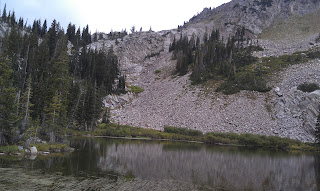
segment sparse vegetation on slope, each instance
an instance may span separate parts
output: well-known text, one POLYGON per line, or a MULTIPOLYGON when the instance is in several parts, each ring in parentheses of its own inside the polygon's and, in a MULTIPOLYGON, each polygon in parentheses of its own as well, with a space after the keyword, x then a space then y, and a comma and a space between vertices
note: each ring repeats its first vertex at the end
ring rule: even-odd
POLYGON ((132 86, 134 85, 128 87, 131 89, 129 90, 130 92, 138 94, 144 92, 144 89, 141 88, 137 86, 132 86))

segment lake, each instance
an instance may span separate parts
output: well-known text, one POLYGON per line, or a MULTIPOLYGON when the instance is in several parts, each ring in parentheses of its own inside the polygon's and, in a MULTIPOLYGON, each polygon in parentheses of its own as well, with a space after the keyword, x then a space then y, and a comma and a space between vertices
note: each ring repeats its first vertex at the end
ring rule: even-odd
POLYGON ((11 156, 0 156, 0 190, 104 190, 206 190, 270 190, 274 191, 281 190, 295 191, 320 190, 320 156, 310 153, 290 153, 282 151, 225 146, 217 146, 194 143, 149 141, 143 140, 130 140, 103 138, 74 138, 70 140, 70 145, 76 149, 73 153, 44 156, 39 155, 35 158, 22 158, 11 156))

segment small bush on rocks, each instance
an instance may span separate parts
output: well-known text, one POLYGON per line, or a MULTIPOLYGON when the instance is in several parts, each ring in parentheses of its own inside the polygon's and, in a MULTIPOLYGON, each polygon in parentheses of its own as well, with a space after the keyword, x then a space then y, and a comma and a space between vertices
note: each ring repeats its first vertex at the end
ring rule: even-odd
POLYGON ((300 84, 297 88, 297 89, 302 91, 305 92, 312 92, 320 89, 319 85, 315 83, 302 83, 304 84, 300 84))

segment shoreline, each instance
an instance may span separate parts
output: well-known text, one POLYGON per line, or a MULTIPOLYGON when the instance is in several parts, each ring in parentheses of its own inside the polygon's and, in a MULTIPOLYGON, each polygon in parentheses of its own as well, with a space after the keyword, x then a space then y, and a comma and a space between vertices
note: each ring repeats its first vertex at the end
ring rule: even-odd
POLYGON ((197 134, 198 132, 193 130, 183 129, 185 128, 167 127, 171 132, 152 130, 154 129, 145 129, 138 127, 134 127, 122 125, 114 124, 100 124, 95 131, 91 132, 84 132, 73 130, 69 130, 69 136, 75 137, 79 136, 83 137, 106 138, 116 139, 135 140, 160 141, 168 141, 177 142, 196 143, 210 145, 230 146, 254 148, 258 148, 277 149, 291 151, 320 152, 320 147, 315 143, 305 143, 298 140, 294 140, 289 138, 282 138, 278 136, 269 136, 253 134, 244 134, 226 133, 210 132, 205 134, 197 135, 191 134, 193 133, 197 134))

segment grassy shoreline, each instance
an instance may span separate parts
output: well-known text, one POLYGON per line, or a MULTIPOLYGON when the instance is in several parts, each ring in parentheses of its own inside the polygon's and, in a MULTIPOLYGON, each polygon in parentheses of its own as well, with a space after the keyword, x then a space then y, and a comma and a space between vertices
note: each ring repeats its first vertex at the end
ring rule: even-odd
POLYGON ((72 130, 68 130, 67 134, 71 136, 88 136, 101 137, 120 138, 133 139, 156 140, 176 141, 197 142, 206 144, 227 145, 237 146, 254 147, 269 148, 287 150, 312 151, 313 152, 320 151, 320 149, 317 144, 311 143, 304 143, 300 141, 287 138, 283 138, 275 136, 270 136, 250 134, 222 133, 218 133, 212 132, 204 134, 197 130, 191 130, 182 128, 170 127, 164 127, 164 131, 160 131, 152 129, 146 129, 138 127, 134 127, 125 125, 109 124, 100 124, 95 131, 91 132, 87 132, 72 130))
POLYGON ((38 143, 36 144, 31 144, 28 148, 24 148, 19 150, 18 145, 10 145, 0 146, 0 155, 12 155, 31 154, 29 149, 33 146, 35 146, 37 148, 38 154, 51 153, 59 153, 72 152, 73 150, 74 149, 70 147, 65 144, 61 144, 59 143, 55 144, 43 143, 38 143))
MULTIPOLYGON (((275 136, 270 136, 251 134, 222 133, 212 132, 204 134, 197 130, 190 130, 188 129, 165 126, 164 131, 160 131, 152 129, 146 129, 138 127, 134 127, 125 125, 109 124, 99 124, 96 130, 91 132, 79 131, 70 129, 66 132, 68 136, 79 136, 102 137, 122 139, 166 141, 185 142, 191 142, 207 144, 234 146, 252 147, 261 148, 266 148, 283 150, 294 151, 302 151, 319 152, 320 148, 318 144, 312 143, 304 143, 300 141, 287 138, 283 138, 275 136)), ((72 152, 68 146, 64 144, 57 144, 40 143, 29 145, 36 147, 40 153, 47 152, 53 153, 58 152, 72 152)), ((28 154, 25 149, 21 150, 18 149, 18 145, 9 145, 7 146, 0 146, 0 154, 15 155, 28 154)))

